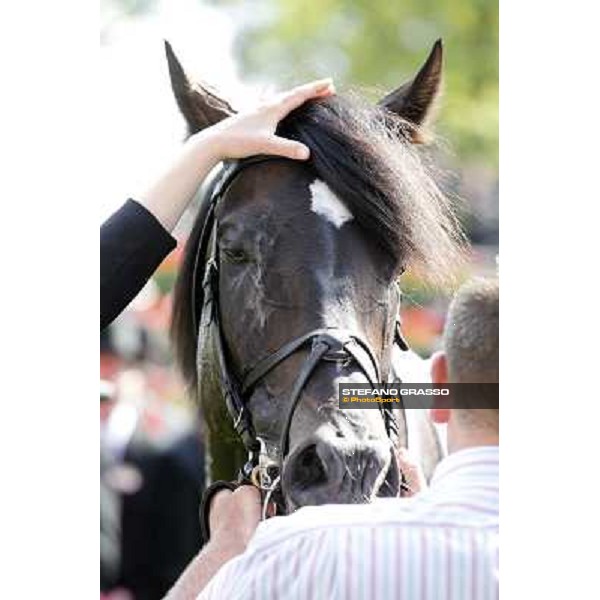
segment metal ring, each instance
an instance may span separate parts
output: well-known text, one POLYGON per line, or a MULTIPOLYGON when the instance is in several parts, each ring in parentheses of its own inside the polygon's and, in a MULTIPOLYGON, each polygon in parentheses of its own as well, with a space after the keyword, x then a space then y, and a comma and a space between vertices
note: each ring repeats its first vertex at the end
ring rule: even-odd
POLYGON ((261 467, 257 464, 252 470, 250 474, 250 480, 255 487, 259 489, 262 489, 262 487, 258 479, 258 478, 260 474, 261 467))

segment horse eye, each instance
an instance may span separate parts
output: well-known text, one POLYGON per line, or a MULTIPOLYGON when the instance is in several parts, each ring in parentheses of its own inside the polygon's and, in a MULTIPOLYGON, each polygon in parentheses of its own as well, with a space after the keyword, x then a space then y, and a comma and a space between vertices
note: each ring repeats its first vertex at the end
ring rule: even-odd
POLYGON ((244 250, 240 249, 231 249, 223 248, 222 251, 224 257, 228 262, 240 264, 241 263, 245 263, 250 261, 249 257, 244 250))

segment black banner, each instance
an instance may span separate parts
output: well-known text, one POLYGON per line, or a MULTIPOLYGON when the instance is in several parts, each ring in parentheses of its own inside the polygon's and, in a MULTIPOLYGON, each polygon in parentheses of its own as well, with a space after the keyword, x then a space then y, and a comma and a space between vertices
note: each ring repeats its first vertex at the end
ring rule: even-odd
POLYGON ((340 383, 338 387, 338 400, 340 409, 374 408, 379 409, 382 404, 392 407, 414 408, 418 409, 439 408, 478 409, 499 409, 499 384, 495 383, 428 384, 424 383, 383 384, 376 386, 372 386, 368 383, 340 383))

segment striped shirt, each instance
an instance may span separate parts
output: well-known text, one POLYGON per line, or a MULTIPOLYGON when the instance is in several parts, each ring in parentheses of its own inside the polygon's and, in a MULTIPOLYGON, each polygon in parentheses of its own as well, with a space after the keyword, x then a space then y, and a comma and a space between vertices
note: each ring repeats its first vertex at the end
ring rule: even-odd
POLYGON ((380 599, 485 600, 498 598, 498 526, 499 462, 498 447, 479 447, 461 450, 448 456, 437 466, 429 489, 411 498, 381 498, 368 505, 330 505, 301 508, 290 516, 272 518, 260 523, 245 552, 227 563, 220 569, 199 597, 200 600, 230 598, 254 600, 273 599, 316 599, 373 600, 380 599))

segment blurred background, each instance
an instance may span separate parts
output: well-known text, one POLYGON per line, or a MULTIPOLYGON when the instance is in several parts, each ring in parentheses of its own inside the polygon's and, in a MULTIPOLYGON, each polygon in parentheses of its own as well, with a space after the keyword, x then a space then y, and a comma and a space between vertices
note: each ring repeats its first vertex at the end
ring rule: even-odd
MULTIPOLYGON (((169 39, 190 77, 207 82, 239 109, 251 105, 264 94, 318 77, 332 76, 339 90, 356 89, 374 100, 414 75, 437 38, 443 38, 445 49, 445 93, 438 116, 436 158, 450 192, 463 199, 463 219, 474 248, 468 268, 456 278, 496 273, 498 246, 498 5, 496 0, 252 0, 101 0, 100 58, 97 87, 101 107, 99 150, 101 180, 94 184, 100 222, 148 183, 166 164, 183 139, 185 128, 172 97, 164 55, 163 39, 169 39)), ((173 366, 167 334, 173 283, 194 212, 193 207, 174 231, 180 243, 124 314, 101 337, 101 404, 103 496, 103 589, 115 597, 160 598, 197 548, 197 498, 203 485, 201 443, 197 418, 173 366), (149 547, 170 548, 168 556, 153 556, 149 547), (164 479, 165 464, 175 480, 164 479)), ((451 290, 432 289, 423 284, 416 273, 407 273, 403 278, 403 329, 412 348, 426 358, 437 347, 451 290)))

